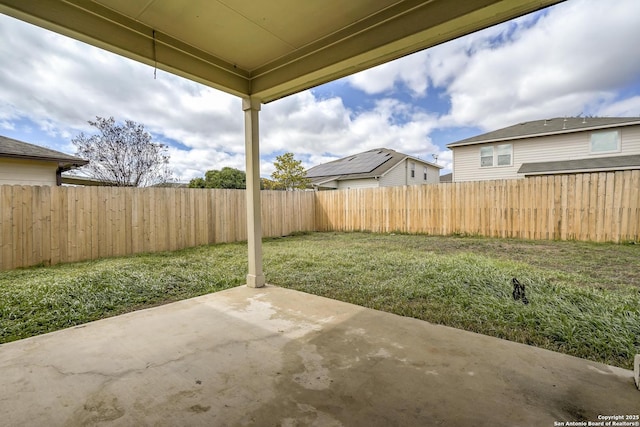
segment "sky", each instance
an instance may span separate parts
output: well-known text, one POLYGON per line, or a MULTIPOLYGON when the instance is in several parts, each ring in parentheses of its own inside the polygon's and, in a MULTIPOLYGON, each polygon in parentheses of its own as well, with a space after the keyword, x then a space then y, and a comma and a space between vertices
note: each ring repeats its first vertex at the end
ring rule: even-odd
MULTIPOLYGON (((388 148, 442 165, 444 174, 451 170, 452 155, 446 145, 455 141, 525 121, 568 116, 640 116, 640 0, 572 0, 262 106, 260 115, 261 175, 268 178, 273 171, 275 157, 290 151, 306 168, 363 151, 378 148, 388 148)), ((0 14, 0 135, 74 154, 73 138, 81 133, 95 133, 87 121, 112 116, 119 122, 130 120, 143 124, 155 141, 169 145, 170 167, 180 183, 202 175, 208 170, 229 167, 245 170, 243 117, 240 98, 159 70, 155 79, 153 68, 0 14)))

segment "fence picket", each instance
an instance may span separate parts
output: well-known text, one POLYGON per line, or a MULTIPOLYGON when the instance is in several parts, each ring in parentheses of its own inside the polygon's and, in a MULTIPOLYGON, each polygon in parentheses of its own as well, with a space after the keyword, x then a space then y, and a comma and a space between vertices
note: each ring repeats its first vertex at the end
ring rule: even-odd
MULTIPOLYGON (((537 239, 568 239, 615 242, 640 240, 640 170, 617 172, 538 177, 511 181, 487 181, 315 192, 262 191, 263 236, 268 237, 285 235, 298 231, 346 231, 399 232, 447 235, 455 233, 537 239)), ((52 264, 121 255, 179 249, 195 245, 246 240, 246 193, 241 190, 176 189, 167 188, 53 187, 6 186, 0 186, 0 271, 42 263, 52 264)))

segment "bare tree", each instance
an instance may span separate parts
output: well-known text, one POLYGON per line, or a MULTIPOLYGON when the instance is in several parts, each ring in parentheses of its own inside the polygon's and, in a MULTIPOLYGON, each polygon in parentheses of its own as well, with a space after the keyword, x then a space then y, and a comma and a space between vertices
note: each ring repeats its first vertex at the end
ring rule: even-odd
POLYGON ((98 181, 108 182, 115 186, 130 186, 141 187, 168 182, 174 179, 168 165, 169 157, 166 145, 152 142, 150 134, 144 130, 144 126, 129 120, 122 125, 117 124, 113 117, 108 118, 96 117, 96 121, 88 121, 89 125, 96 127, 100 134, 90 136, 81 133, 70 141, 75 145, 77 155, 91 162, 81 169, 88 175, 98 181))

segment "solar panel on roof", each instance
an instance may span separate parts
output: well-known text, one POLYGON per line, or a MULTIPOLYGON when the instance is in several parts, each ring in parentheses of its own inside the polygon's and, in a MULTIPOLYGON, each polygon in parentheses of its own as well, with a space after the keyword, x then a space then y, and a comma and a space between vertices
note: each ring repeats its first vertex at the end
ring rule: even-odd
POLYGON ((315 177, 352 174, 369 173, 391 158, 391 153, 377 150, 362 153, 342 159, 317 166, 310 169, 306 175, 310 178, 315 177))

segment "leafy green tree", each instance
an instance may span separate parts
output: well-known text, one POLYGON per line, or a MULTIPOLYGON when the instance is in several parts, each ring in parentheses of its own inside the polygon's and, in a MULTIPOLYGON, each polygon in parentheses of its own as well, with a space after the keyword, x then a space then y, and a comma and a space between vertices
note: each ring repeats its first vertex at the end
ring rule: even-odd
POLYGON ((276 157, 274 164, 276 170, 271 174, 271 178, 282 188, 287 190, 302 189, 307 188, 311 181, 306 176, 306 171, 302 164, 302 162, 294 159, 294 153, 286 153, 276 157))
POLYGON ((206 188, 206 181, 202 178, 198 177, 200 178, 195 178, 191 179, 188 185, 189 188, 206 188))
POLYGON ((210 188, 233 189, 246 189, 246 173, 240 170, 228 167, 225 167, 220 170, 210 170, 206 172, 204 178, 195 178, 190 181, 189 186, 191 188, 210 188))
POLYGON ((142 187, 165 183, 173 181, 173 177, 168 165, 169 160, 168 147, 162 144, 152 142, 150 134, 144 130, 144 126, 128 119, 121 125, 116 123, 113 117, 108 118, 96 117, 96 121, 87 122, 99 131, 99 134, 90 136, 81 133, 70 141, 76 148, 76 155, 90 161, 88 165, 82 167, 82 171, 92 178, 108 183, 114 186, 127 186, 142 187))
POLYGON ((284 189, 281 184, 277 182, 267 178, 261 178, 260 182, 261 188, 261 189, 268 190, 282 190, 284 189))

